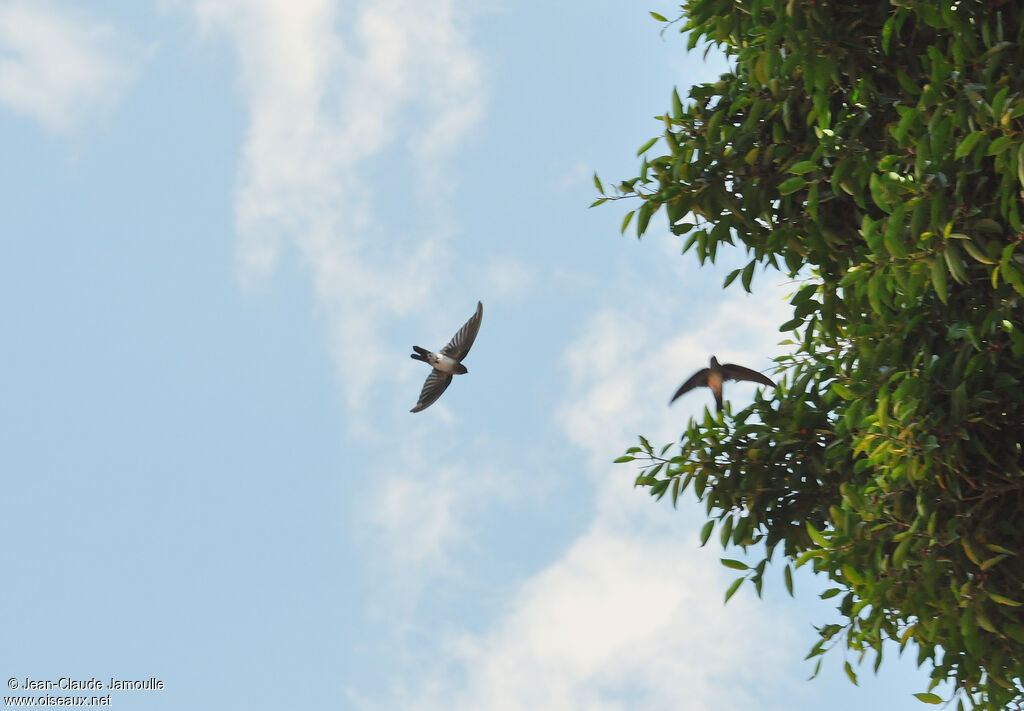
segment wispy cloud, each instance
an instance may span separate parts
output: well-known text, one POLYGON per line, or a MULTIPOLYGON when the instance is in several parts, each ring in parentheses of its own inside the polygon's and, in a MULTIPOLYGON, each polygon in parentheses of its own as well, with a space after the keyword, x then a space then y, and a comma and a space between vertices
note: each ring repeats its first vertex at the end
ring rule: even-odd
POLYGON ((358 535, 384 554, 372 563, 386 584, 381 594, 407 608, 413 606, 424 586, 437 579, 458 574, 452 557, 472 541, 472 530, 489 501, 502 499, 498 476, 486 467, 465 468, 462 463, 430 467, 423 466, 427 458, 424 452, 407 448, 395 456, 400 465, 379 475, 378 480, 362 506, 362 515, 356 518, 358 535))
POLYGON ((773 688, 785 653, 794 642, 781 626, 742 593, 725 609, 720 596, 727 581, 715 559, 681 545, 668 526, 655 533, 615 530, 599 522, 574 543, 563 557, 521 587, 505 616, 486 634, 448 639, 447 652, 464 665, 465 682, 446 688, 435 677, 422 694, 397 700, 403 709, 495 709, 505 711, 542 708, 554 711, 588 711, 596 709, 758 707, 758 699, 773 688), (762 649, 757 666, 737 663, 751 647, 762 649))
POLYGON ((46 129, 56 133, 65 133, 110 107, 135 77, 141 55, 134 43, 115 30, 113 26, 90 19, 79 8, 71 9, 41 0, 37 2, 20 1, 0 3, 0 102, 11 110, 38 120, 46 129))
POLYGON ((491 287, 493 294, 499 298, 520 299, 528 295, 535 278, 534 271, 528 268, 524 262, 514 258, 499 258, 491 260, 485 269, 486 281, 491 287))
POLYGON ((226 32, 236 45, 250 118, 236 200, 240 272, 247 283, 273 271, 285 246, 294 247, 309 266, 316 292, 329 324, 329 339, 349 405, 358 411, 382 367, 382 332, 393 318, 422 312, 427 294, 447 276, 448 254, 441 221, 417 220, 415 234, 396 234, 394 223, 374 217, 383 210, 394 216, 396 203, 409 213, 445 188, 442 160, 481 114, 479 66, 458 27, 452 2, 419 3, 414 0, 339 3, 322 0, 197 0, 195 6, 201 28, 226 32), (394 194, 375 193, 366 175, 391 176, 397 183, 394 194))
MULTIPOLYGON (((414 0, 193 0, 190 5, 204 34, 228 36, 239 57, 240 85, 249 117, 235 199, 239 275, 248 287, 271 275, 286 252, 296 253, 308 268, 348 412, 347 433, 353 441, 379 443, 394 454, 376 482, 353 506, 354 536, 371 538, 380 555, 367 564, 381 574, 386 592, 412 602, 423 585, 449 570, 450 553, 464 532, 469 501, 482 479, 469 475, 461 458, 438 467, 416 442, 430 441, 429 422, 410 422, 403 451, 393 452, 395 417, 407 418, 427 372, 413 367, 395 372, 395 350, 387 340, 399 324, 416 321, 421 340, 436 332, 446 340, 473 308, 476 299, 450 306, 454 311, 432 314, 430 295, 451 281, 446 204, 451 188, 448 158, 482 113, 481 69, 456 15, 454 0, 425 3, 414 0), (378 401, 382 399, 398 406, 383 414, 378 401)), ((446 420, 443 401, 432 408, 433 425, 446 420)), ((410 365, 405 349, 411 344, 403 339, 399 365, 410 365)))

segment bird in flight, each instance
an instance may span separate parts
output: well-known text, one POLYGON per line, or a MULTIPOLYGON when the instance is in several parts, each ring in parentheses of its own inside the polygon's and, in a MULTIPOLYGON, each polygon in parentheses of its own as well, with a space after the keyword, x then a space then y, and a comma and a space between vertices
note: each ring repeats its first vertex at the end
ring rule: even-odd
POLYGON ((711 356, 709 367, 699 370, 681 385, 670 400, 670 405, 681 396, 696 387, 705 386, 711 389, 715 397, 717 411, 721 411, 723 406, 723 382, 729 380, 745 380, 775 387, 776 385, 771 379, 759 372, 746 367, 730 363, 720 364, 715 356, 711 356))
POLYGON ((461 362, 467 355, 477 335, 482 319, 482 302, 478 302, 476 311, 452 338, 450 342, 437 353, 432 352, 419 346, 413 346, 414 352, 409 357, 430 364, 433 368, 426 380, 417 403, 411 412, 415 413, 426 409, 440 397, 450 384, 454 374, 463 374, 469 372, 461 362))

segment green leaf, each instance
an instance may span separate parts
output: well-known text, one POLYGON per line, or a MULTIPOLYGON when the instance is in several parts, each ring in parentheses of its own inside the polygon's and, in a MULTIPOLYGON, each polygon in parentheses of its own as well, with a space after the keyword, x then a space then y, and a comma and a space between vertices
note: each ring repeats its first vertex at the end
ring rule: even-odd
POLYGON ((844 665, 844 669, 847 675, 851 682, 855 685, 859 685, 857 680, 857 676, 853 670, 851 663, 847 661, 844 665))
POLYGON ((634 215, 635 211, 629 211, 625 216, 622 222, 620 230, 620 234, 624 234, 634 215))
POLYGON ((714 526, 714 520, 708 520, 702 528, 700 536, 701 542, 702 547, 707 543, 713 530, 714 526))
POLYGON ((604 194, 603 186, 599 178, 597 173, 595 172, 593 176, 594 183, 599 193, 604 194))
POLYGON ((652 138, 643 144, 637 151, 637 156, 640 156, 653 146, 660 138, 656 136, 657 137, 652 138))
POLYGON ((788 195, 797 191, 805 187, 809 183, 803 178, 798 176, 794 176, 782 182, 779 186, 778 190, 781 195, 788 195))
POLYGON ((994 260, 990 259, 981 252, 976 243, 969 238, 967 238, 962 243, 964 248, 972 258, 981 263, 986 264, 995 264, 994 260))
POLYGON ((724 566, 732 569, 741 570, 748 570, 749 566, 741 561, 733 559, 728 559, 724 558, 720 560, 724 566))
POLYGON ((1023 603, 1016 601, 996 593, 988 592, 988 597, 995 602, 1006 606, 1017 607, 1021 606, 1023 603))
POLYGON ((985 547, 992 551, 997 553, 1001 553, 1008 556, 1015 556, 1018 554, 1011 550, 997 544, 987 543, 986 542, 985 547))
POLYGON ((915 96, 920 94, 921 90, 919 86, 913 82, 903 69, 899 69, 897 73, 897 79, 903 89, 909 94, 915 96))
POLYGON ((952 421, 958 421, 962 420, 966 413, 967 403, 966 383, 962 382, 952 391, 950 398, 950 413, 952 421))
POLYGON ((981 628, 993 634, 998 634, 999 631, 984 612, 983 608, 980 605, 975 608, 977 623, 981 628))
POLYGON ((948 302, 948 294, 946 274, 946 268, 942 260, 933 257, 930 261, 931 282, 936 293, 944 305, 948 302))
POLYGON ((1024 187, 1024 150, 1018 150, 1017 157, 1017 174, 1019 183, 1024 187))
POLYGON ((865 582, 863 576, 850 565, 844 564, 842 567, 843 574, 853 585, 861 585, 865 582))
POLYGON ((904 564, 909 549, 914 540, 912 536, 908 536, 902 540, 895 550, 892 556, 892 565, 896 568, 902 568, 904 564))
POLYGON ((1018 643, 1024 644, 1024 625, 1013 623, 1004 625, 1003 631, 1005 634, 1018 643))
POLYGON ((959 242, 948 241, 944 250, 943 255, 950 273, 959 284, 968 284, 968 279, 960 254, 958 246, 959 242))
POLYGON ((791 597, 794 597, 792 570, 788 563, 784 568, 784 579, 786 588, 791 597))
POLYGON ((734 520, 732 516, 726 516, 722 524, 720 531, 720 540, 723 548, 727 547, 732 535, 734 520))
POLYGON ((728 602, 730 598, 734 595, 746 578, 740 577, 733 582, 728 589, 725 595, 725 602, 728 602))
POLYGON ((960 540, 961 545, 969 559, 976 565, 981 565, 981 558, 978 551, 976 551, 971 541, 966 537, 961 537, 960 540))
POLYGON ((790 320, 784 323, 779 327, 779 331, 782 332, 792 331, 801 325, 805 320, 801 317, 797 317, 790 320))
POLYGON ((900 230, 893 230, 887 229, 884 235, 884 244, 889 254, 895 258, 903 258, 907 256, 908 251, 901 239, 900 230))
POLYGON ((883 298, 888 280, 883 270, 879 270, 872 274, 868 281, 868 297, 869 303, 873 311, 878 314, 883 314, 885 309, 884 306, 883 298))
POLYGON ((651 16, 656 20, 660 22, 667 22, 667 19, 662 15, 654 11, 649 11, 651 16))
POLYGON ((638 213, 637 228, 636 227, 638 237, 642 236, 646 231, 650 220, 658 205, 650 200, 646 200, 639 209, 638 213))
POLYGON ((879 175, 873 172, 869 178, 869 189, 873 202, 880 208, 887 213, 891 212, 892 208, 891 202, 888 196, 886 187, 879 175))
POLYGON ((741 282, 745 291, 750 293, 750 286, 756 261, 752 261, 743 269, 741 282))
POLYGON ((1010 147, 1013 141, 1010 137, 1002 136, 992 141, 985 154, 990 156, 997 155, 1010 147))
POLYGON ((954 153, 954 158, 959 159, 970 153, 972 149, 976 146, 979 140, 984 136, 986 132, 980 130, 971 133, 964 138, 957 147, 954 153))
POLYGON ((623 455, 614 460, 613 463, 624 463, 634 461, 635 457, 628 455, 623 455))
POLYGON ((1024 281, 1017 267, 1011 262, 1005 261, 1000 264, 1002 271, 1002 275, 1005 281, 1013 286, 1016 291, 1024 296, 1024 281))
POLYGON ((823 548, 829 548, 831 544, 829 540, 808 521, 805 521, 805 526, 808 533, 812 540, 818 545, 823 548))
POLYGON ((799 176, 812 171, 819 167, 817 162, 809 160, 806 160, 795 163, 788 171, 799 176))
POLYGON ((933 693, 928 692, 914 693, 914 696, 920 701, 930 704, 939 704, 943 702, 942 698, 933 693))
POLYGON ((849 401, 856 399, 857 395, 845 385, 837 381, 833 381, 830 386, 833 391, 843 399, 849 401))

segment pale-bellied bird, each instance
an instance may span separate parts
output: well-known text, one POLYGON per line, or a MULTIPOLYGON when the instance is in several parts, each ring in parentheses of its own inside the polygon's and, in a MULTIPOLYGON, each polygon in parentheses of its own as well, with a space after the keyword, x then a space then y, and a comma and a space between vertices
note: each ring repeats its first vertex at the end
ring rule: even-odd
POLYGON ((670 400, 670 405, 681 396, 696 387, 706 386, 712 390, 715 398, 717 411, 721 411, 723 406, 723 382, 729 380, 745 380, 775 387, 775 383, 766 376, 759 372, 746 367, 729 363, 720 365, 715 356, 711 356, 709 367, 699 370, 681 385, 670 400))
POLYGON ((467 355, 477 335, 482 319, 482 302, 478 302, 476 311, 453 337, 450 342, 437 353, 432 352, 419 346, 413 346, 414 353, 410 357, 430 364, 433 368, 426 380, 417 403, 411 412, 415 413, 423 410, 435 402, 447 388, 452 380, 453 374, 463 374, 469 372, 461 362, 467 355))

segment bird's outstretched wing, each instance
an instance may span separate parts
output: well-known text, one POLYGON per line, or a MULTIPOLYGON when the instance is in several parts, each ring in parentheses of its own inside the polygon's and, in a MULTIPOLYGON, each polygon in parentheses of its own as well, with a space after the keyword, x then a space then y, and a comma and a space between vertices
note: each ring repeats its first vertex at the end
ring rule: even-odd
POLYGON ((701 386, 707 386, 708 382, 708 376, 710 371, 707 367, 696 372, 686 381, 678 389, 670 400, 670 405, 682 395, 696 387, 701 386))
POLYGON ((479 330, 482 319, 482 302, 478 302, 476 312, 459 330, 445 347, 440 352, 460 362, 465 358, 473 344, 479 330))
POLYGON ((745 380, 775 387, 776 385, 771 379, 759 372, 743 366, 729 363, 721 365, 725 380, 745 380))
POLYGON ((415 413, 425 409, 435 402, 443 393, 452 381, 452 374, 437 370, 432 368, 423 386, 418 402, 411 412, 415 413))

